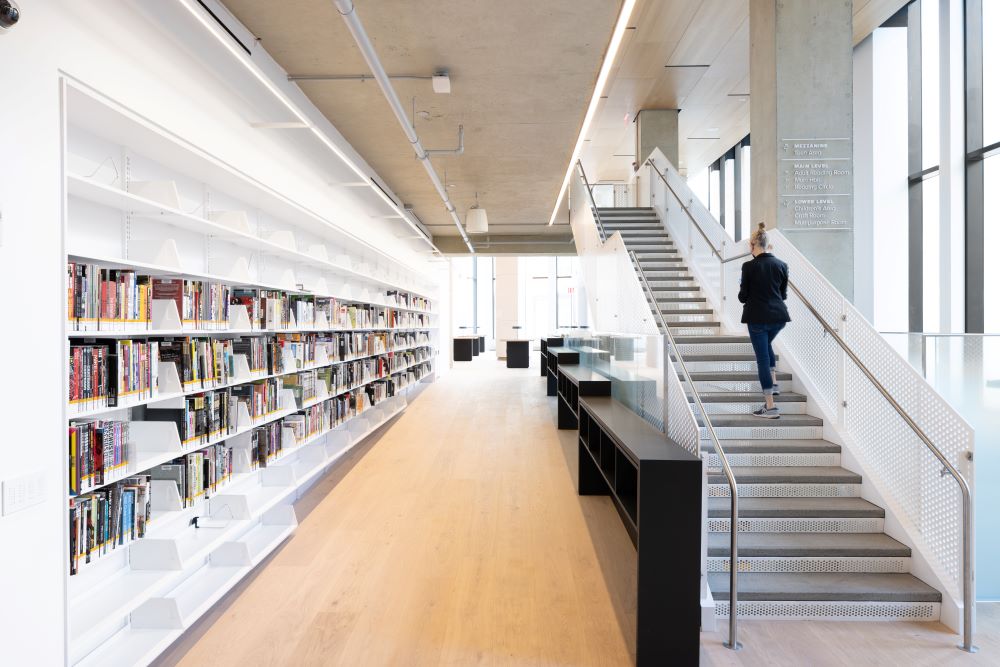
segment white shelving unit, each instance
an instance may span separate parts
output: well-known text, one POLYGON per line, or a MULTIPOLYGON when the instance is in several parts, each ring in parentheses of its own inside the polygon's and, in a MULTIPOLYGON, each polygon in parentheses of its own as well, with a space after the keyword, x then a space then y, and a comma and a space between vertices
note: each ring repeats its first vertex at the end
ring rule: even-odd
MULTIPOLYGON (((254 421, 243 408, 231 431, 197 444, 181 444, 175 424, 134 419, 132 410, 208 391, 392 354, 427 350, 427 357, 388 372, 406 379, 408 369, 425 365, 428 370, 418 382, 402 382, 398 392, 327 430, 297 441, 291 428, 282 429, 282 450, 258 470, 247 460, 234 460, 234 473, 217 491, 184 507, 172 482, 152 481, 152 517, 145 536, 109 551, 67 578, 71 665, 145 665, 152 661, 293 533, 298 523, 292 503, 353 448, 405 410, 421 384, 433 380, 440 339, 435 309, 397 306, 389 291, 435 300, 436 288, 387 256, 377 255, 343 230, 221 162, 204 155, 128 111, 71 86, 67 95, 66 170, 66 260, 129 269, 141 274, 217 282, 394 309, 427 323, 412 327, 337 327, 323 318, 282 329, 253 329, 244 311, 224 328, 196 329, 183 326, 175 309, 155 313, 148 327, 128 326, 90 331, 67 327, 65 355, 71 340, 171 337, 213 337, 329 332, 420 332, 428 341, 337 362, 326 357, 277 373, 252 373, 244 356, 236 360, 237 374, 217 386, 183 386, 173 364, 161 363, 159 391, 116 406, 67 404, 63 415, 67 422, 93 418, 128 419, 134 445, 127 468, 113 477, 122 479, 218 442, 247 439, 252 429, 280 420, 342 393, 321 395, 298 404, 287 389, 278 410, 254 421)), ((388 377, 383 375, 345 390, 352 391, 388 377)), ((69 473, 63 472, 69 506, 69 473)))

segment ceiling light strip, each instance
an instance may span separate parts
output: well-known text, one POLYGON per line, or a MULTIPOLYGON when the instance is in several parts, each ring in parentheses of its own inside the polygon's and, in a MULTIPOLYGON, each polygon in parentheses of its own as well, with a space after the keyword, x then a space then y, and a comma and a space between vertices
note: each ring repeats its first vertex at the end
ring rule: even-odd
MULTIPOLYGON (((274 85, 272 81, 259 70, 248 56, 232 44, 231 40, 225 38, 212 23, 208 21, 204 13, 187 0, 183 0, 179 3, 255 78, 323 143, 343 162, 365 181, 367 186, 379 195, 392 209, 397 211, 400 215, 414 231, 421 232, 401 208, 379 188, 369 181, 370 176, 363 170, 323 132, 313 124, 310 120, 286 94, 274 85)), ((432 241, 421 234, 422 238, 436 250, 432 241)))
POLYGON ((550 226, 554 223, 572 176, 575 164, 579 156, 587 132, 593 120, 615 59, 619 50, 633 10, 637 0, 624 0, 623 4, 608 47, 584 120, 564 177, 563 182, 549 221, 550 226))

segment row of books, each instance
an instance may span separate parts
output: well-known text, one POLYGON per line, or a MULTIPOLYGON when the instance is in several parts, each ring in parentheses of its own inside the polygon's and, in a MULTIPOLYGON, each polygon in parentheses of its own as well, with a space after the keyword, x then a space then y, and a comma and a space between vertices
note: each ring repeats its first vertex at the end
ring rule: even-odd
POLYGON ((431 301, 424 297, 396 290, 389 290, 386 295, 392 303, 400 307, 419 310, 431 310, 431 301))
POLYGON ((181 507, 189 507, 200 498, 208 497, 216 492, 218 488, 231 479, 234 469, 234 447, 227 443, 219 443, 188 454, 152 468, 150 472, 151 479, 168 481, 176 485, 181 507))
POLYGON ((85 422, 72 422, 69 427, 69 489, 71 494, 76 495, 87 492, 112 480, 113 476, 125 474, 129 458, 128 452, 129 442, 129 422, 124 421, 97 420, 85 422))
MULTIPOLYGON (((132 270, 102 268, 98 264, 67 262, 67 288, 68 320, 72 331, 139 331, 151 328, 153 317, 153 301, 172 301, 184 328, 218 330, 229 328, 231 306, 245 307, 251 329, 275 329, 316 326, 321 312, 331 328, 417 327, 430 323, 425 314, 401 312, 391 307, 342 301, 335 298, 290 293, 285 291, 232 286, 218 282, 142 275, 132 270)), ((391 291, 386 294, 399 306, 407 308, 430 306, 426 299, 391 291)))
MULTIPOLYGON (((204 444, 237 431, 238 404, 242 402, 251 410, 255 409, 263 399, 260 395, 267 391, 254 385, 242 385, 235 387, 209 391, 180 398, 181 406, 167 408, 150 406, 145 409, 143 417, 147 421, 165 421, 174 423, 177 427, 179 437, 182 445, 204 444)), ((277 383, 280 392, 280 380, 276 379, 271 382, 277 383)))
POLYGON ((114 406, 131 399, 143 399, 155 397, 157 393, 160 355, 158 342, 153 341, 118 340, 99 343, 71 342, 68 369, 69 404, 82 408, 114 406))
POLYGON ((102 322, 122 324, 131 323, 145 323, 150 320, 151 292, 151 280, 149 276, 141 276, 132 270, 99 268, 95 265, 70 261, 67 265, 67 293, 68 317, 70 322, 102 322))
POLYGON ((393 354, 389 357, 390 361, 390 372, 394 372, 419 362, 431 359, 431 354, 429 348, 419 348, 417 349, 393 354))
MULTIPOLYGON (((237 447, 229 442, 219 442, 154 467, 145 474, 135 475, 100 489, 70 498, 70 575, 79 574, 81 563, 88 563, 130 542, 145 536, 147 524, 153 519, 151 510, 152 480, 171 482, 176 488, 182 508, 191 507, 197 501, 217 493, 234 475, 237 447)), ((409 373, 379 379, 362 388, 340 394, 280 420, 256 427, 251 431, 246 456, 251 470, 266 467, 284 452, 283 429, 290 428, 297 443, 330 430, 397 393, 398 389, 419 376, 412 368, 409 373)), ((127 422, 89 422, 76 425, 81 431, 89 429, 96 432, 107 429, 116 443, 127 442, 127 422)))
POLYGON ((144 537, 147 525, 151 517, 150 502, 150 475, 136 475, 94 492, 69 499, 69 568, 71 576, 77 574, 82 563, 87 563, 122 546, 131 541, 144 537))

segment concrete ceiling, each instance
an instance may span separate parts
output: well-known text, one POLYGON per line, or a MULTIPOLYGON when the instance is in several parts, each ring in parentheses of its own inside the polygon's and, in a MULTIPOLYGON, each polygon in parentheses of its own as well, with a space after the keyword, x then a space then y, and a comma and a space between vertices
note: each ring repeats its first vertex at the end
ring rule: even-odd
MULTIPOLYGON (((433 157, 439 176, 445 177, 460 217, 475 203, 475 193, 488 213, 491 241, 534 235, 567 238, 568 224, 547 226, 620 8, 620 0, 561 0, 497 2, 493 0, 356 0, 357 11, 388 74, 428 75, 442 68, 450 71, 452 94, 435 94, 427 80, 393 80, 403 105, 415 108, 415 129, 427 149, 455 148, 459 123, 465 126, 465 155, 433 157)), ((458 232, 374 81, 301 81, 299 86, 427 227, 445 252, 464 248, 457 238, 458 232)), ((263 47, 290 74, 358 75, 370 73, 331 0, 286 0, 278 6, 272 0, 224 0, 226 6, 260 41, 263 47)))
MULTIPOLYGON (((589 129, 581 156, 591 182, 628 182, 635 156, 633 120, 640 109, 679 109, 680 171, 693 173, 707 166, 749 133, 749 0, 638 0, 593 123, 589 129)), ((854 42, 859 42, 893 14, 908 0, 854 0, 854 42)))

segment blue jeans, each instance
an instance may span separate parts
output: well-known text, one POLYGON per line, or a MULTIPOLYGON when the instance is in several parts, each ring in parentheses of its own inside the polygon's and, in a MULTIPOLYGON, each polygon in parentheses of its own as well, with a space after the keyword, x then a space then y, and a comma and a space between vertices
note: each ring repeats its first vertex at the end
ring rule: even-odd
POLYGON ((769 393, 773 387, 772 370, 777 365, 772 345, 773 340, 784 327, 786 323, 774 323, 770 324, 747 324, 750 339, 756 358, 759 380, 764 394, 769 393))

